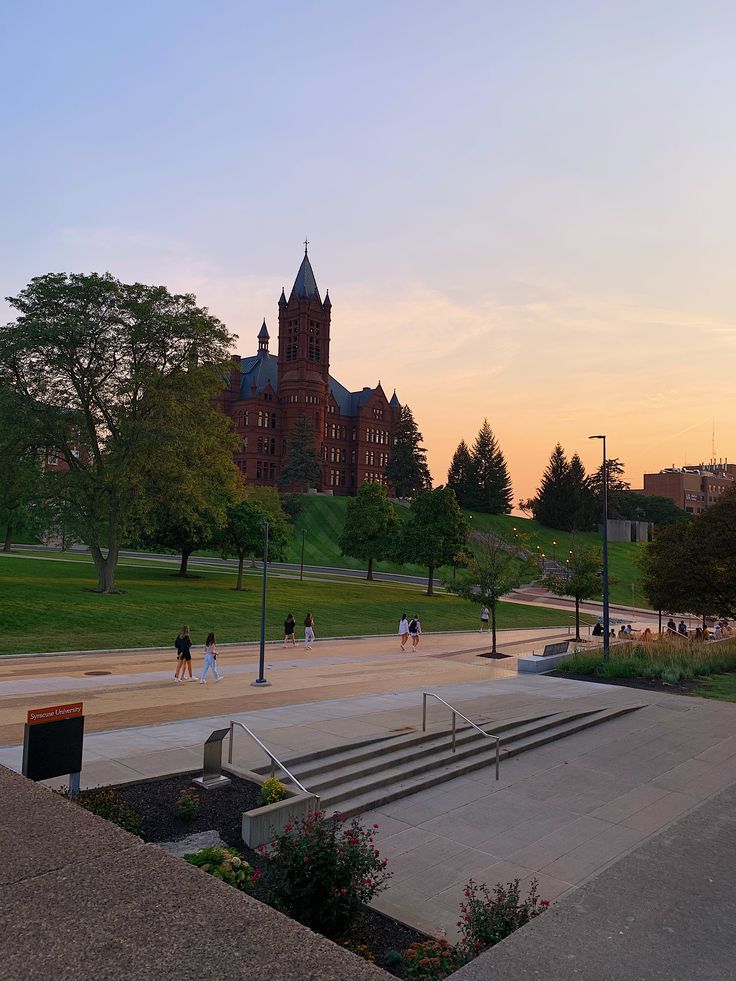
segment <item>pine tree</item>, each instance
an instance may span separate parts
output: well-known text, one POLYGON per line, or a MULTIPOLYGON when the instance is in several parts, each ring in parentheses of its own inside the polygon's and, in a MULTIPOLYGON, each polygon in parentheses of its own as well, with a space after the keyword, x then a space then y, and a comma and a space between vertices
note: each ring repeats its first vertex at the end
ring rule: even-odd
POLYGON ((473 463, 470 451, 466 443, 462 440, 454 453, 448 473, 447 486, 454 490, 459 503, 463 507, 468 506, 472 497, 473 463))
POLYGON ((431 475, 426 460, 426 449, 421 445, 423 437, 417 426, 409 405, 403 405, 401 411, 399 421, 394 432, 394 443, 386 469, 386 476, 393 487, 397 496, 401 498, 413 498, 432 487, 431 475))
POLYGON ((496 514, 510 513, 512 506, 512 486, 504 456, 486 418, 473 445, 471 456, 472 460, 472 484, 469 505, 480 512, 496 514))
POLYGON ((534 518, 547 527, 562 530, 572 530, 574 523, 575 502, 569 463, 561 445, 558 443, 553 450, 547 467, 543 475, 534 503, 534 518))
POLYGON ((288 451, 286 464, 282 467, 280 475, 280 483, 284 485, 294 485, 306 489, 319 483, 321 475, 321 467, 314 441, 314 429, 309 419, 302 414, 295 422, 292 431, 288 451))
MULTIPOLYGON (((606 465, 607 477, 607 495, 608 515, 609 519, 619 519, 627 517, 621 505, 621 499, 624 492, 630 490, 630 484, 622 478, 626 468, 619 458, 609 458, 606 465)), ((596 515, 600 515, 602 510, 603 463, 589 476, 589 485, 594 495, 596 504, 596 515)))
POLYGON ((570 472, 571 490, 574 502, 572 531, 586 531, 596 529, 597 517, 595 497, 590 486, 590 482, 578 453, 576 451, 570 459, 570 472))

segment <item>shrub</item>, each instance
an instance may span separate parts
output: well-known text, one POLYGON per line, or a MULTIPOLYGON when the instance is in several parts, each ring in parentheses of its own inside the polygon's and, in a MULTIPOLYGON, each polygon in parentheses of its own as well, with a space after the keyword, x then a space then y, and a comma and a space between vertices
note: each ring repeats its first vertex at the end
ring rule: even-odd
POLYGON ((367 961, 371 963, 375 963, 375 956, 373 950, 366 944, 353 941, 350 939, 343 939, 341 942, 341 946, 367 961))
POLYGON ((270 777, 262 784, 257 797, 257 806, 263 806, 281 801, 288 795, 284 784, 274 777, 270 777))
POLYGON ((381 965, 389 971, 394 972, 402 966, 403 962, 403 956, 400 951, 392 949, 385 952, 381 961, 381 965))
POLYGON ((175 806, 175 810, 178 817, 182 820, 188 822, 194 821, 199 814, 200 806, 200 799, 197 793, 191 788, 186 788, 180 793, 175 806))
POLYGON ((241 857, 235 849, 225 848, 205 847, 194 853, 184 854, 184 860, 226 883, 245 892, 252 892, 254 883, 254 871, 251 865, 241 857))
POLYGON ((321 812, 310 812, 307 816, 285 827, 284 833, 272 841, 269 849, 258 847, 265 860, 264 880, 271 903, 286 914, 328 937, 338 938, 346 934, 359 915, 364 905, 382 890, 389 875, 385 870, 387 862, 380 858, 374 843, 374 829, 365 829, 356 817, 350 824, 338 814, 328 817, 321 812))
MULTIPOLYGON (((82 791, 71 799, 78 805, 90 812, 115 824, 131 834, 142 837, 142 818, 127 802, 119 791, 110 787, 99 787, 82 791)), ((64 788, 60 793, 64 796, 69 797, 68 789, 64 788)))
POLYGON ((445 940, 429 940, 422 942, 416 942, 404 952, 402 962, 404 976, 411 981, 442 981, 456 971, 467 959, 462 957, 457 949, 453 947, 445 940))
POLYGON ((665 638, 648 643, 617 644, 611 652, 608 662, 604 661, 600 652, 575 653, 559 663, 558 669, 567 673, 609 678, 632 678, 659 679, 672 683, 685 679, 691 679, 716 673, 736 671, 736 640, 727 640, 713 644, 692 640, 669 640, 665 638))
POLYGON ((546 900, 539 900, 537 880, 532 880, 527 898, 521 900, 518 879, 505 885, 498 883, 490 891, 485 884, 479 886, 471 879, 464 890, 465 902, 460 906, 461 918, 458 923, 461 933, 459 948, 468 958, 477 956, 482 951, 496 944, 545 910, 549 904, 546 900))

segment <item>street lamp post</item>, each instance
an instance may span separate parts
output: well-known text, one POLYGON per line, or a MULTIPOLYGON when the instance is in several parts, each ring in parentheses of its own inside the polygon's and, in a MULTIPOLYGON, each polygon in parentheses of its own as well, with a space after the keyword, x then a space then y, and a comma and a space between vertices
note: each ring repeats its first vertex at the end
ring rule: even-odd
POLYGON ((303 580, 304 561, 305 539, 306 530, 304 528, 302 531, 301 563, 300 566, 300 580, 304 581, 303 580))
POLYGON ((557 544, 556 540, 552 540, 553 552, 553 561, 556 562, 556 548, 557 544))
POLYGON ((266 610, 267 578, 268 554, 269 528, 268 521, 264 521, 264 543, 262 597, 260 642, 259 661, 259 677, 250 684, 255 687, 263 687, 270 686, 270 682, 265 677, 265 632, 266 610))
POLYGON ((602 440, 603 456, 602 483, 603 555, 603 629, 604 633, 603 648, 604 660, 608 660, 610 652, 610 640, 609 631, 610 627, 609 606, 608 548, 608 531, 607 524, 608 518, 607 497, 608 483, 606 449, 606 435, 593 435, 588 438, 602 440))

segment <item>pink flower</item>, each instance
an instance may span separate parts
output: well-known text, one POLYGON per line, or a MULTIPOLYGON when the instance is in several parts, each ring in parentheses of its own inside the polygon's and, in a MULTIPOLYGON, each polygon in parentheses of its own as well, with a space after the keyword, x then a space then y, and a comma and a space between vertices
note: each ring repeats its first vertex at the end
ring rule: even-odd
POLYGON ((378 829, 379 827, 379 825, 375 823, 374 822, 373 827, 374 829, 378 829))

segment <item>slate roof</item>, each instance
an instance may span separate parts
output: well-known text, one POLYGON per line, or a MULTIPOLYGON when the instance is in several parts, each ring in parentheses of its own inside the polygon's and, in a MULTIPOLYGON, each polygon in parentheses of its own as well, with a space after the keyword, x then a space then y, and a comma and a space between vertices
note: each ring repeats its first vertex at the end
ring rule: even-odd
POLYGON ((258 339, 269 339, 270 337, 267 327, 265 317, 262 326, 258 334, 258 339))
POLYGON ((320 299, 319 293, 314 274, 306 251, 296 277, 290 296, 295 296, 300 299, 309 299, 315 296, 320 299))

